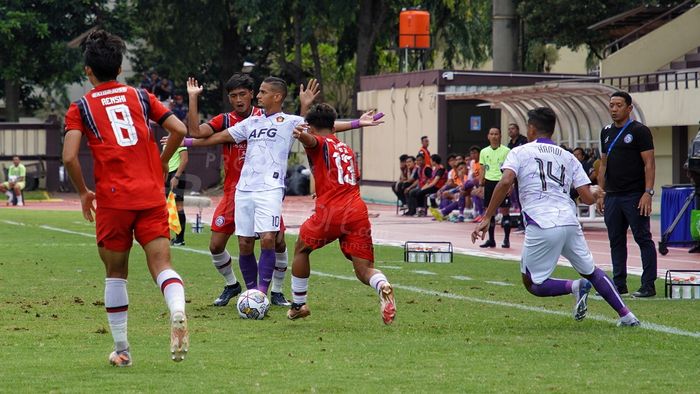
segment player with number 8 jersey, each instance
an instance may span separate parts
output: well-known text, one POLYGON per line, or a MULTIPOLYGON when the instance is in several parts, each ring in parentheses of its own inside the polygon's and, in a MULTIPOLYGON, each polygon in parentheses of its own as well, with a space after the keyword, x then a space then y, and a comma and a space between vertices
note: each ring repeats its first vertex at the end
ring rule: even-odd
POLYGON ((65 130, 79 130, 87 138, 94 162, 94 171, 96 182, 96 197, 100 207, 138 210, 164 205, 164 199, 162 193, 163 175, 159 150, 149 125, 149 119, 162 124, 172 113, 149 92, 124 85, 116 81, 108 81, 97 86, 70 106, 65 117, 65 130))

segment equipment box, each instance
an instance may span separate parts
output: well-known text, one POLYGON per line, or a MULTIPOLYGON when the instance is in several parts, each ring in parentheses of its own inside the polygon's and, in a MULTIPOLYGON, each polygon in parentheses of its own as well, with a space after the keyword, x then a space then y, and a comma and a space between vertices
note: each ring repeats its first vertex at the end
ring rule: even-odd
POLYGON ((667 270, 665 276, 665 297, 675 299, 700 299, 700 271, 696 270, 667 270))
POLYGON ((407 241, 404 245, 404 262, 418 262, 441 263, 451 263, 453 259, 453 248, 451 242, 431 242, 407 241))

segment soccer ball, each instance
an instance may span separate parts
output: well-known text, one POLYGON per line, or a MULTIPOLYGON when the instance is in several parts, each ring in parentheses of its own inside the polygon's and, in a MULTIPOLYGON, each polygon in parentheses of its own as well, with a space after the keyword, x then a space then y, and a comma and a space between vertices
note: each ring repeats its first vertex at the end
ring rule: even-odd
POLYGON ((249 319, 262 320, 265 316, 270 306, 270 302, 266 295, 260 291, 255 289, 244 291, 237 300, 237 310, 240 317, 244 319, 249 319))

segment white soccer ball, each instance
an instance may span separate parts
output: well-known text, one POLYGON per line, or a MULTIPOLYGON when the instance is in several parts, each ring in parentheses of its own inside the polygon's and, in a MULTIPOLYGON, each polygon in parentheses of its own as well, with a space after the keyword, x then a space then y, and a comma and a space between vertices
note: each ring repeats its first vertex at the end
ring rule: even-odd
POLYGON ((237 310, 240 317, 244 319, 249 319, 262 320, 265 316, 270 306, 270 302, 267 296, 259 290, 253 289, 241 293, 237 301, 237 310))

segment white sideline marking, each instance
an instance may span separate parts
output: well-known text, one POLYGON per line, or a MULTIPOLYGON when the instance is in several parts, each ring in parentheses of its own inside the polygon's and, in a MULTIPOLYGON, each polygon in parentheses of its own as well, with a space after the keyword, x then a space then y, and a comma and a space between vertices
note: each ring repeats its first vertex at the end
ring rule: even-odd
POLYGON ((501 286, 513 286, 513 284, 508 282, 496 281, 483 281, 486 283, 501 286))
MULTIPOLYGON (((536 312, 560 316, 570 317, 570 313, 566 312, 551 310, 545 308, 494 300, 482 299, 474 297, 464 296, 446 292, 442 292, 410 286, 406 286, 398 284, 392 284, 394 288, 401 289, 421 294, 448 298, 453 299, 517 309, 527 311, 536 312)), ((674 335, 696 338, 700 338, 700 332, 693 332, 680 329, 673 327, 647 322, 642 322, 640 328, 652 331, 674 335)), ((312 274, 332 278, 351 281, 357 281, 355 277, 330 274, 311 270, 312 274)), ((92 234, 83 233, 42 225, 40 228, 77 235, 91 237, 96 237, 92 234)), ((588 314, 587 319, 616 324, 617 320, 593 314, 588 314)), ((209 255, 209 251, 204 251, 188 248, 178 248, 182 250, 205 255, 209 255)), ((25 225, 19 223, 16 225, 25 225)))
POLYGON ((2 222, 6 223, 6 224, 22 226, 25 226, 25 224, 23 223, 16 222, 8 220, 2 220, 2 222))
POLYGON ((385 265, 381 265, 383 266, 378 266, 378 268, 387 269, 396 270, 400 270, 404 267, 397 266, 385 265))
POLYGON ((417 274, 424 275, 438 275, 435 273, 430 271, 418 270, 413 270, 412 272, 417 274))
MULTIPOLYGON (((560 316, 570 317, 570 313, 566 312, 551 310, 539 307, 512 303, 494 300, 490 300, 425 289, 412 286, 407 286, 391 283, 394 288, 400 289, 422 294, 472 302, 511 308, 532 312, 536 312, 560 316)), ((643 329, 669 334, 696 338, 700 338, 700 332, 693 332, 680 329, 673 327, 647 322, 642 322, 640 327, 643 329)), ((316 271, 311 272, 315 275, 329 277, 338 279, 356 281, 355 277, 344 276, 324 273, 316 271)), ((616 324, 618 320, 592 314, 588 314, 587 319, 616 324)))
POLYGON ((94 238, 97 237, 93 234, 84 233, 58 228, 53 227, 45 225, 41 225, 38 227, 45 229, 64 233, 83 236, 88 237, 94 238))
POLYGON ((466 276, 451 276, 451 278, 458 280, 468 281, 470 280, 474 280, 470 277, 466 276))

